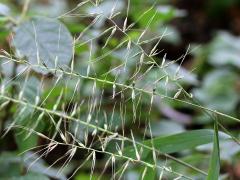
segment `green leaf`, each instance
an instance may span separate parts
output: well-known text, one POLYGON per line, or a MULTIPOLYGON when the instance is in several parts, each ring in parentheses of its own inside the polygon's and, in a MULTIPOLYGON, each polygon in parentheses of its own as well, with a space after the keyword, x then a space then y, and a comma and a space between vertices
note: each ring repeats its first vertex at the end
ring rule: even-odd
POLYGON ((225 113, 229 113, 234 111, 237 104, 239 100, 239 95, 235 88, 238 76, 237 74, 230 70, 226 69, 219 69, 211 72, 206 75, 203 81, 202 86, 201 88, 194 89, 193 94, 201 103, 209 108, 217 110, 225 113))
POLYGON ((14 131, 15 139, 18 147, 18 151, 21 153, 32 148, 37 146, 38 136, 34 134, 32 134, 28 137, 27 137, 29 132, 28 131, 20 130, 18 130, 18 129, 14 131))
MULTIPOLYGON (((89 180, 90 179, 90 175, 85 173, 80 173, 76 175, 74 179, 77 180, 89 180)), ((97 180, 98 179, 100 175, 96 174, 93 174, 92 176, 92 180, 97 180)), ((104 176, 107 180, 106 176, 103 175, 103 178, 104 176)))
POLYGON ((29 77, 25 83, 20 85, 23 86, 20 88, 24 90, 23 93, 23 95, 24 99, 33 104, 36 102, 36 98, 38 95, 39 99, 41 94, 41 89, 39 88, 40 86, 40 82, 36 77, 32 76, 33 77, 29 77))
POLYGON ((208 173, 207 180, 217 180, 219 176, 220 168, 220 158, 219 145, 218 128, 217 122, 215 120, 214 127, 214 137, 213 150, 210 162, 210 165, 208 173))
POLYGON ((150 9, 146 9, 143 11, 139 11, 139 9, 147 8, 142 3, 136 4, 138 5, 134 4, 133 8, 135 8, 131 11, 132 13, 133 19, 138 22, 141 27, 144 27, 149 26, 152 31, 155 27, 167 22, 177 17, 181 17, 185 15, 186 14, 183 10, 179 10, 174 7, 175 6, 165 5, 157 6, 157 7, 150 9), (138 18, 141 17, 140 19, 138 18))
POLYGON ((167 120, 163 120, 159 121, 154 121, 150 123, 151 128, 151 132, 150 130, 147 130, 147 135, 150 136, 152 135, 153 137, 162 136, 164 135, 165 136, 174 134, 184 132, 184 128, 182 124, 173 121, 167 120))
POLYGON ((227 32, 219 32, 212 42, 210 43, 210 47, 209 62, 213 65, 219 67, 217 66, 221 66, 225 68, 228 65, 230 65, 240 68, 239 54, 240 46, 239 48, 240 42, 240 38, 236 36, 234 36, 227 32))
MULTIPOLYGON (((142 180, 156 179, 157 169, 158 168, 143 167, 141 167, 141 170, 142 180)), ((151 154, 149 154, 147 158, 147 161, 153 164, 154 164, 154 162, 153 155, 151 154)))
POLYGON ((1 15, 6 16, 10 14, 10 9, 7 5, 0 3, 0 17, 1 15))
MULTIPOLYGON (((73 40, 71 35, 66 27, 61 23, 57 20, 46 18, 40 17, 36 17, 32 19, 21 24, 16 30, 16 34, 14 38, 14 44, 16 48, 22 56, 26 56, 31 64, 37 65, 38 63, 46 65, 49 68, 54 68, 61 67, 62 69, 66 69, 71 61, 73 45, 73 40)), ((40 68, 35 66, 33 69, 38 72, 47 73, 47 72, 40 68)))
POLYGON ((42 174, 34 173, 29 173, 23 176, 13 177, 11 177, 11 180, 48 180, 50 179, 46 176, 42 174))
POLYGON ((7 177, 11 177, 18 176, 20 173, 21 175, 21 165, 18 163, 21 161, 20 156, 17 156, 16 153, 11 151, 12 152, 7 151, 9 152, 2 152, 0 155, 0 166, 1 164, 0 173, 0 179, 7 179, 7 177))
MULTIPOLYGON (((192 149, 200 145, 207 144, 213 142, 214 131, 209 129, 204 129, 200 130, 194 130, 163 137, 159 137, 144 141, 142 143, 147 146, 152 147, 152 142, 153 142, 155 149, 156 149, 163 153, 173 153, 181 151, 187 149, 192 149)), ((136 158, 136 152, 132 145, 129 147, 125 148, 124 152, 123 150, 124 155, 136 158)), ((147 147, 142 147, 143 149, 141 156, 142 159, 145 159, 150 151, 152 150, 145 148, 147 147)), ((229 136, 223 133, 222 132, 220 137, 221 139, 225 139, 229 138, 229 136)), ((136 145, 138 150, 139 153, 140 151, 140 145, 136 145)))
MULTIPOLYGON (((35 127, 38 132, 40 132, 43 128, 44 123, 42 120, 40 124, 37 120, 39 115, 40 114, 34 113, 34 109, 30 107, 24 108, 25 107, 21 108, 21 106, 18 111, 16 113, 14 118, 15 122, 19 125, 28 127, 29 128, 35 127)), ((36 98, 37 97, 41 98, 41 92, 39 88, 40 84, 40 82, 36 77, 32 76, 25 80, 21 79, 18 80, 20 88, 21 89, 23 90, 23 98, 24 100, 33 104, 37 103, 36 98)), ((37 146, 38 138, 37 134, 32 133, 30 136, 28 131, 21 129, 15 129, 14 132, 16 143, 17 143, 19 152, 22 152, 34 147, 37 146)))

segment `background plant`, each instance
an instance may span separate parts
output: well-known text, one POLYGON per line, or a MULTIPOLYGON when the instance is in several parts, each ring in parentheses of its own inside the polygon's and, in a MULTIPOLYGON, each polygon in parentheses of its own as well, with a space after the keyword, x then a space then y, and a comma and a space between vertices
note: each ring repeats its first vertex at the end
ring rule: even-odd
POLYGON ((135 0, 127 1, 83 1, 79 2, 55 1, 27 1, 18 1, 15 5, 6 1, 0 4, 1 24, 1 79, 0 110, 2 136, 0 161, 3 167, 0 172, 2 178, 45 179, 53 178, 58 179, 200 179, 236 178, 224 167, 236 165, 239 149, 238 130, 233 128, 239 121, 238 56, 238 39, 225 32, 220 32, 209 44, 202 46, 186 45, 182 52, 170 54, 164 46, 176 46, 182 42, 180 34, 171 22, 186 17, 188 12, 177 8, 167 2, 139 1, 135 0), (186 61, 191 57, 195 58, 188 67, 186 61))

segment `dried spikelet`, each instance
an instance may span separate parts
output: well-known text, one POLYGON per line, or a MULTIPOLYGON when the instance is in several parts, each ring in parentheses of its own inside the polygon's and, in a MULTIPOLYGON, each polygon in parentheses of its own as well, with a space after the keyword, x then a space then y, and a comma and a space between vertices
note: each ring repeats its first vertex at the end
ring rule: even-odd
POLYGON ((145 178, 147 170, 147 167, 145 167, 142 174, 141 179, 142 180, 145 178))
POLYGON ((181 174, 179 177, 175 178, 174 179, 174 180, 178 180, 182 179, 182 178, 181 174))
POLYGON ((97 133, 97 129, 94 129, 92 133, 92 136, 95 136, 97 133))
POLYGON ((163 33, 160 37, 156 44, 155 45, 152 49, 149 55, 150 57, 155 56, 159 53, 156 52, 158 51, 157 48, 160 42, 165 35, 167 31, 167 29, 166 27, 163 33))
POLYGON ((97 15, 91 23, 84 29, 76 39, 77 43, 78 42, 85 32, 91 28, 100 18, 102 15, 97 15))
POLYGON ((113 84, 113 90, 112 99, 114 99, 116 94, 116 84, 113 84))
POLYGON ((140 157, 136 144, 132 131, 131 132, 132 140, 135 152, 135 153, 137 160, 141 161, 140 160, 140 157))
POLYGON ((115 33, 117 29, 116 26, 114 27, 112 27, 112 29, 111 33, 107 39, 103 47, 101 48, 104 49, 106 47, 110 39, 112 38, 115 33))
POLYGON ((39 104, 40 100, 40 98, 38 94, 35 98, 35 105, 39 104))
POLYGON ((164 169, 162 169, 160 175, 159 176, 159 180, 162 180, 164 172, 164 169))
POLYGON ((123 32, 125 32, 127 28, 127 16, 124 21, 123 30, 123 32))
POLYGON ((0 91, 3 96, 5 92, 5 84, 2 84, 1 87, 1 91, 0 91))
POLYGON ((182 88, 181 88, 179 89, 178 90, 175 94, 174 97, 174 99, 177 99, 181 93, 182 92, 182 88))
POLYGON ((25 138, 26 139, 32 134, 32 130, 36 129, 36 128, 41 120, 42 120, 44 115, 45 115, 45 112, 42 112, 38 117, 34 125, 31 130, 27 135, 25 138))
POLYGON ((129 49, 130 51, 131 47, 132 42, 130 38, 128 41, 127 48, 128 51, 129 49))
POLYGON ((165 53, 161 64, 161 68, 163 68, 166 61, 166 58, 167 54, 165 53))
POLYGON ((157 157, 154 144, 152 132, 151 126, 149 121, 148 126, 150 133, 151 140, 152 150, 153 148, 152 152, 153 160, 156 165, 157 163, 157 157))
POLYGON ((191 93, 189 93, 189 97, 192 98, 193 98, 193 94, 191 93))
POLYGON ((0 111, 6 107, 10 102, 11 101, 7 101, 3 102, 0 106, 0 111))
POLYGON ((108 158, 108 160, 106 162, 103 170, 98 178, 98 180, 101 180, 102 178, 102 177, 107 169, 109 164, 112 159, 112 157, 108 158))
POLYGON ((112 176, 114 180, 115 178, 115 156, 113 154, 111 159, 112 161, 112 176))
POLYGON ((78 105, 79 104, 75 103, 70 116, 72 117, 76 115, 77 111, 78 105))
POLYGON ((119 145, 116 143, 116 149, 119 155, 122 156, 122 154, 123 156, 122 151, 119 145))
POLYGON ((121 180, 124 173, 129 165, 130 161, 129 159, 125 164, 121 173, 118 179, 119 180, 121 180))
MULTIPOLYGON (((0 106, 0 110, 8 105, 10 101, 22 106, 18 115, 21 115, 27 108, 31 107, 34 111, 31 115, 37 112, 39 114, 37 119, 28 131, 28 138, 33 132, 42 138, 46 139, 49 143, 41 157, 51 152, 59 145, 63 145, 68 147, 68 151, 50 166, 52 166, 62 159, 67 158, 58 173, 63 170, 64 167, 68 165, 76 153, 78 149, 83 149, 87 151, 86 157, 81 165, 77 167, 69 178, 70 180, 86 162, 92 161, 90 179, 93 177, 96 160, 96 153, 100 153, 104 154, 105 165, 99 179, 109 167, 110 161, 112 165, 112 179, 118 178, 121 179, 131 162, 136 163, 140 163, 144 168, 142 175, 143 180, 146 176, 148 168, 160 168, 157 163, 157 155, 162 153, 154 148, 154 144, 152 140, 150 145, 142 144, 134 139, 135 134, 131 131, 131 138, 126 130, 127 120, 132 118, 141 120, 142 104, 145 94, 150 95, 150 105, 145 124, 150 118, 154 97, 161 96, 156 92, 157 83, 165 79, 166 90, 169 82, 182 78, 178 73, 180 66, 177 70, 175 78, 165 72, 165 68, 172 63, 166 63, 166 52, 160 65, 154 60, 155 56, 160 52, 157 48, 162 38, 166 35, 166 29, 161 36, 155 36, 151 39, 144 39, 157 12, 150 18, 145 27, 137 38, 132 38, 128 33, 135 24, 148 12, 154 8, 152 7, 141 14, 136 21, 128 26, 129 20, 128 12, 130 4, 130 0, 128 0, 127 14, 124 20, 123 27, 119 27, 118 23, 114 22, 113 18, 122 12, 115 12, 116 4, 117 0, 113 6, 109 17, 105 17, 104 13, 88 14, 89 19, 94 19, 75 39, 73 43, 75 47, 89 44, 89 55, 86 69, 87 73, 75 72, 76 65, 74 60, 75 48, 73 48, 71 64, 69 63, 70 67, 65 70, 58 67, 59 61, 58 56, 53 57, 55 67, 48 71, 53 74, 54 78, 50 78, 54 82, 56 73, 60 73, 49 93, 44 95, 45 99, 41 101, 41 94, 36 95, 33 104, 25 102, 23 98, 25 91, 25 85, 28 78, 28 74, 25 80, 24 87, 18 92, 17 96, 10 100, 6 99, 0 106), (102 60, 119 50, 128 51, 124 55, 123 62, 112 64, 103 76, 99 75, 95 70, 102 60), (95 42, 102 39, 106 33, 110 34, 106 39, 102 49, 106 47, 115 34, 117 30, 126 38, 115 47, 111 49, 106 48, 104 53, 95 58, 95 42), (96 24, 100 18, 105 18, 112 23, 111 27, 104 30, 99 28, 99 34, 93 37, 85 36, 86 32, 96 24), (42 120, 48 120, 54 129, 54 133, 47 136, 35 130, 38 124, 42 120), (80 80, 94 82, 92 88, 85 97, 79 96, 80 87, 80 80), (156 66, 160 73, 166 73, 160 77, 156 76, 153 82, 146 82, 143 86, 139 83, 147 77, 156 66), (127 76, 128 66, 131 66, 132 59, 136 59, 136 65, 126 82, 121 80, 123 66, 127 76), (151 151, 154 162, 148 162, 141 158, 145 148, 151 151), (129 157, 123 153, 128 143, 132 143, 132 148, 134 149, 135 157, 129 157), (51 94, 59 83, 65 83, 57 97, 51 98, 51 94), (106 85, 112 87, 112 99, 105 99, 106 85), (152 43, 157 40, 149 54, 145 51, 144 46, 147 43, 152 43), (121 125, 115 125, 113 121, 118 112, 119 113, 121 125), (109 142, 114 143, 116 151, 112 152, 108 150, 109 142), (108 109, 103 106, 106 100, 111 102, 111 107, 108 109), (126 102, 132 103, 133 112, 129 112, 126 102), (117 163, 119 159, 126 162, 120 167, 117 163), (48 109, 48 100, 52 102, 53 107, 48 109), (82 130, 83 137, 79 140, 79 130, 82 130), (71 84, 76 77, 78 83, 71 84), (69 129, 69 125, 75 126, 73 130, 69 129), (127 83, 135 80, 131 86, 127 83), (110 124, 108 118, 111 113, 111 117, 110 124), (107 76, 109 75, 113 76, 113 80, 107 76), (69 93, 68 85, 72 87, 69 93), (121 99, 116 95, 121 94, 121 99), (120 128, 121 133, 117 134, 120 128), (83 42, 79 42, 82 37, 83 42), (138 52, 133 52, 136 48, 138 52), (70 93, 70 101, 68 98, 70 93), (137 86, 135 87, 136 80, 137 86)), ((48 68, 40 57, 38 46, 39 46, 35 25, 33 24, 35 32, 34 36, 36 45, 37 65, 23 63, 28 67, 36 66, 44 70, 48 68)), ((80 7, 88 3, 97 6, 100 4, 101 0, 91 1, 87 0, 80 3, 72 10, 59 17, 69 16, 78 17, 75 11, 79 11, 80 7)), ((12 62, 19 64, 20 60, 16 59, 6 52, 4 52, 12 62)), ((1 97, 8 97, 5 91, 4 82, 1 86, 1 97)), ((163 167, 160 177, 161 180, 164 171, 173 172, 171 168, 163 167)), ((178 98, 184 90, 180 88, 173 97, 178 98)), ((61 27, 59 27, 59 34, 58 48, 60 41, 61 27)), ((10 125, 9 129, 13 128, 16 122, 15 121, 10 125)), ((150 123, 150 138, 153 139, 150 123)), ((147 127, 142 138, 145 139, 147 127)), ((190 93, 188 97, 193 97, 190 93)), ((178 179, 183 176, 178 176, 178 179)))
POLYGON ((136 97, 134 88, 133 87, 131 97, 133 101, 134 101, 136 97))
POLYGON ((141 38, 145 35, 146 31, 146 28, 141 34, 138 39, 137 42, 137 44, 141 44, 140 43, 141 38))
POLYGON ((81 170, 81 167, 85 165, 87 161, 88 163, 89 159, 93 156, 94 151, 90 154, 89 154, 82 164, 78 167, 76 169, 68 179, 68 180, 72 178, 79 170, 80 168, 81 170))
POLYGON ((81 2, 77 4, 77 7, 80 7, 89 2, 89 0, 87 0, 82 2, 81 2))
POLYGON ((95 167, 96 157, 96 153, 97 152, 93 151, 92 156, 92 163, 91 170, 90 179, 92 179, 93 172, 95 167))

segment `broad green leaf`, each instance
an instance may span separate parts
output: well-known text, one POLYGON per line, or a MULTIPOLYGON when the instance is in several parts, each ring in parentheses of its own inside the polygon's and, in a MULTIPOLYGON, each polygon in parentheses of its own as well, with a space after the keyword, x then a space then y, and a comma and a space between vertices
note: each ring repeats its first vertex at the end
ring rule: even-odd
POLYGON ((7 151, 9 152, 2 152, 0 155, 0 166, 1 164, 0 173, 0 179, 6 179, 8 177, 18 176, 21 172, 21 169, 19 163, 21 158, 19 157, 21 156, 17 156, 16 153, 7 151))
POLYGON ((146 6, 144 6, 142 2, 139 1, 140 3, 136 5, 136 3, 133 7, 132 13, 133 19, 139 23, 140 25, 140 26, 144 27, 148 26, 152 28, 150 29, 153 29, 161 24, 165 23, 175 18, 176 17, 181 17, 186 15, 186 12, 182 10, 179 10, 174 7, 169 5, 163 5, 154 7, 156 8, 149 9, 145 9, 141 11, 137 10, 140 9, 146 8, 146 6))
POLYGON ((98 28, 104 25, 104 21, 108 18, 105 17, 109 17, 111 15, 112 11, 108 10, 113 8, 114 7, 115 7, 113 11, 115 13, 121 11, 124 7, 124 3, 123 1, 107 0, 108 1, 103 1, 97 6, 91 6, 86 9, 87 13, 92 14, 100 14, 102 15, 95 24, 95 28, 96 27, 98 28))
MULTIPOLYGON (((62 69, 66 69, 71 61, 73 45, 73 40, 71 35, 65 26, 57 20, 40 17, 36 17, 32 19, 21 24, 16 30, 16 34, 14 37, 14 44, 16 48, 22 56, 26 56, 30 64, 36 65, 40 63, 45 65, 49 68, 56 68, 61 67, 62 69)), ((38 72, 47 73, 47 72, 40 68, 35 66, 33 69, 38 72)))
POLYGON ((220 158, 219 145, 218 128, 217 122, 215 120, 214 127, 214 135, 213 150, 210 162, 210 165, 208 173, 207 180, 218 180, 220 169, 220 158))
POLYGON ((11 177, 11 180, 48 180, 50 179, 46 176, 42 174, 33 173, 29 173, 23 176, 11 177))
POLYGON ((240 37, 237 37, 232 35, 227 32, 219 32, 212 42, 211 41, 210 47, 209 62, 215 66, 221 66, 232 65, 238 68, 240 68, 240 57, 239 59, 240 52, 239 54, 240 46, 240 37))
MULTIPOLYGON (((219 145, 221 157, 221 160, 225 161, 230 163, 232 161, 232 157, 236 156, 240 151, 240 147, 236 142, 231 139, 227 139, 229 140, 222 141, 219 145), (230 147, 232 148, 229 148, 230 147)), ((212 151, 212 142, 211 144, 207 144, 197 148, 199 149, 197 150, 204 152, 208 152, 212 151)))
POLYGON ((52 1, 48 1, 48 3, 42 3, 42 1, 36 1, 33 3, 31 3, 31 8, 29 10, 31 14, 32 11, 32 13, 48 17, 57 17, 63 14, 67 11, 67 7, 68 7, 67 1, 63 0, 50 0, 52 1))
MULTIPOLYGON (((189 164, 193 167, 197 167, 203 171, 206 172, 208 171, 209 157, 210 156, 206 154, 207 151, 204 152, 206 153, 198 153, 198 152, 187 154, 186 156, 180 157, 178 159, 185 162, 185 163, 189 164)), ((193 177, 194 176, 199 178, 195 178, 200 180, 205 179, 206 179, 206 175, 201 174, 198 172, 194 171, 190 171, 188 167, 180 165, 178 162, 174 161, 169 161, 167 165, 173 169, 177 172, 181 172, 181 174, 187 174, 193 177)), ((165 165, 163 161, 161 165, 165 165)), ((212 144, 211 142, 210 144, 212 144)))
POLYGON ((226 113, 233 112, 238 102, 239 98, 239 97, 238 93, 234 87, 235 87, 237 80, 237 74, 227 69, 218 69, 220 70, 215 70, 206 75, 206 76, 203 81, 202 86, 201 88, 195 89, 194 88, 193 94, 201 103, 209 108, 217 110, 226 113))
POLYGON ((36 134, 32 134, 28 137, 27 137, 29 132, 27 131, 17 129, 17 130, 14 131, 14 132, 16 143, 18 147, 18 151, 21 153, 27 150, 31 150, 30 149, 37 146, 38 136, 36 134))
MULTIPOLYGON (((168 89, 168 93, 171 94, 172 94, 173 97, 176 92, 177 87, 176 83, 177 82, 172 80, 175 79, 177 68, 178 70, 178 65, 174 64, 171 64, 163 70, 159 69, 153 69, 146 74, 141 80, 136 82, 136 87, 142 87, 147 83, 151 84, 152 83, 156 82, 159 78, 159 77, 163 77, 167 74, 166 73, 170 76, 169 81, 166 85, 164 78, 162 81, 159 81, 156 87, 158 93, 164 94, 166 92, 166 88, 168 89), (156 75, 157 73, 157 77, 156 75)), ((178 77, 184 77, 178 81, 178 82, 182 84, 197 85, 199 84, 199 81, 197 80, 197 76, 186 69, 182 67, 181 67, 178 72, 178 77)), ((166 64, 170 62, 171 61, 166 60, 166 64)))
MULTIPOLYGON (((34 109, 28 107, 22 112, 21 110, 16 112, 15 118, 14 118, 17 125, 19 125, 33 129, 38 132, 42 132, 46 124, 46 121, 42 121, 42 119, 37 119, 40 117, 38 112, 34 114, 34 109), (21 114, 18 113, 21 112, 21 114)), ((16 128, 14 131, 15 140, 18 147, 18 151, 21 153, 32 148, 37 146, 39 138, 36 134, 24 129, 19 128, 21 129, 16 128)))
MULTIPOLYGON (((25 161, 23 161, 24 156, 19 156, 17 153, 13 152, 3 152, 0 156, 0 162, 1 166, 0 173, 0 180, 6 179, 17 180, 48 180, 49 178, 45 175, 41 173, 37 173, 29 171, 28 172, 27 174, 22 173, 24 172, 25 161)), ((32 160, 31 162, 33 162, 32 160)))
POLYGON ((164 135, 165 136, 174 134, 184 132, 184 128, 182 124, 169 120, 163 120, 159 121, 154 121, 150 123, 151 129, 151 133, 149 129, 146 134, 150 136, 152 134, 153 137, 162 136, 164 135))
MULTIPOLYGON (((141 179, 143 180, 156 179, 157 171, 158 169, 157 168, 143 167, 145 166, 141 167, 141 175, 142 175, 141 179)), ((153 164, 154 164, 153 155, 151 154, 149 154, 147 158, 147 161, 153 164)))
POLYGON ((10 9, 7 5, 0 3, 0 17, 1 15, 6 16, 10 14, 10 9))
MULTIPOLYGON (((192 149, 200 145, 207 144, 213 142, 214 131, 209 129, 203 129, 201 130, 194 130, 176 134, 173 135, 154 138, 151 140, 147 140, 142 142, 143 144, 147 146, 152 147, 152 142, 153 142, 155 149, 156 149, 163 153, 173 153, 181 151, 187 149, 192 149)), ((132 157, 136 158, 136 152, 133 146, 129 146, 131 147, 128 147, 123 151, 126 156, 132 157)), ((142 159, 146 158, 146 157, 151 150, 150 150, 143 146, 143 150, 140 156, 141 156, 142 159)), ((220 137, 221 139, 225 139, 229 138, 229 136, 223 133, 222 132, 220 137)), ((140 145, 137 145, 137 148, 140 153, 140 145)))
MULTIPOLYGON (((19 79, 20 88, 23 92, 23 99, 33 104, 38 103, 36 102, 40 100, 41 93, 39 86, 40 88, 40 82, 37 78, 32 76, 25 80, 26 79, 19 79), (39 98, 39 100, 36 99, 37 95, 39 98)), ((43 128, 43 126, 44 122, 42 120, 41 123, 37 122, 38 116, 38 114, 34 114, 34 109, 29 107, 25 108, 23 106, 23 109, 19 108, 19 109, 16 113, 14 119, 17 124, 23 126, 30 127, 28 128, 35 127, 40 133, 43 128)), ((28 131, 21 129, 15 129, 14 133, 16 142, 18 146, 18 150, 21 152, 25 151, 36 146, 37 145, 38 137, 37 135, 33 133, 31 135, 27 135, 30 133, 28 131)))
POLYGON ((57 168, 53 167, 49 167, 49 165, 45 163, 44 159, 42 159, 40 155, 38 155, 34 152, 32 152, 30 151, 25 153, 23 158, 22 160, 23 162, 25 167, 29 169, 28 173, 29 172, 37 174, 41 174, 46 176, 52 179, 65 180, 67 179, 65 173, 70 172, 73 170, 71 166, 73 165, 69 164, 69 165, 65 170, 60 172, 59 169, 61 167, 57 168), (31 163, 34 162, 33 164, 31 163))
MULTIPOLYGON (((22 81, 25 83, 21 84, 21 88, 19 89, 23 90, 23 95, 24 99, 33 104, 35 104, 37 96, 38 97, 40 98, 41 88, 40 88, 41 86, 40 82, 36 77, 33 76, 25 80, 22 81)), ((38 101, 41 99, 37 100, 38 101)))

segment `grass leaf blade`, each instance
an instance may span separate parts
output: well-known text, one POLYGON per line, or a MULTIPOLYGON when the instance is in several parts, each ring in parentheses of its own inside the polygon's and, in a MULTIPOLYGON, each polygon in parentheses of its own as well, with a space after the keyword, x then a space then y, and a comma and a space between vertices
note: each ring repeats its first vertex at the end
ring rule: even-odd
POLYGON ((220 168, 220 158, 219 145, 218 128, 217 122, 215 120, 214 127, 214 135, 213 150, 211 158, 210 163, 207 179, 208 180, 217 180, 219 176, 220 168))

